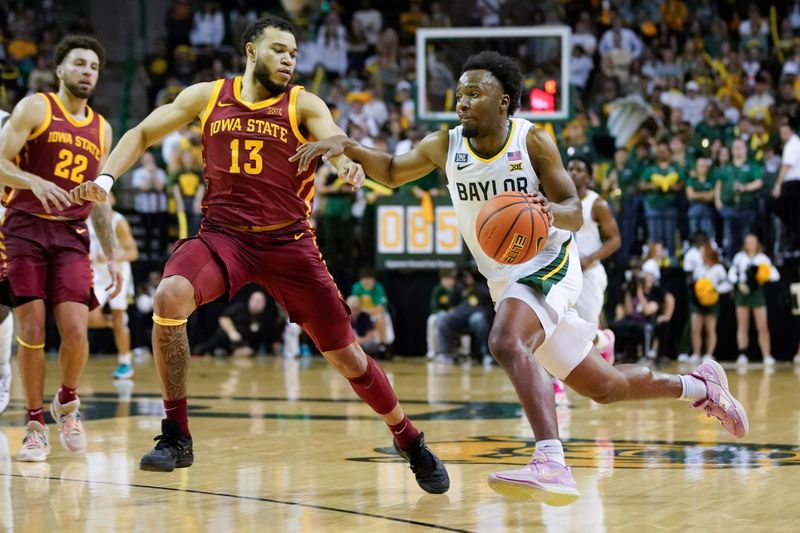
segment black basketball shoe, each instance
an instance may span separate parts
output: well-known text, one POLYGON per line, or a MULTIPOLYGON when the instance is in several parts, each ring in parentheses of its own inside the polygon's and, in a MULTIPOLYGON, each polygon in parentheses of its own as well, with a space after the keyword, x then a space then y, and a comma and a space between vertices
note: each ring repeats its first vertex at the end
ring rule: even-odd
POLYGON ((408 449, 404 449, 400 448, 396 441, 393 442, 396 452, 410 463, 410 469, 415 474, 416 480, 419 486, 428 493, 437 494, 445 493, 449 489, 450 483, 449 477, 443 462, 429 449, 424 440, 424 433, 420 433, 416 439, 408 449))
POLYGON ((174 421, 162 419, 162 434, 153 439, 158 442, 153 449, 143 456, 139 464, 140 470, 160 472, 170 472, 177 468, 185 468, 192 465, 194 457, 191 437, 180 434, 178 424, 174 421))

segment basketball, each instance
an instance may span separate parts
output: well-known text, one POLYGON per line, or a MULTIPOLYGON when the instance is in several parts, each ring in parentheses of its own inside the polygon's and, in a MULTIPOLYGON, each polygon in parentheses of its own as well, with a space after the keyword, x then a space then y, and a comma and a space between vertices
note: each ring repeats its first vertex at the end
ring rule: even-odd
POLYGON ((532 259, 546 243, 549 229, 549 219, 538 204, 531 201, 528 195, 520 192, 505 192, 495 196, 485 203, 478 214, 476 222, 476 232, 480 246, 487 255, 499 263, 508 264, 518 264, 532 259))

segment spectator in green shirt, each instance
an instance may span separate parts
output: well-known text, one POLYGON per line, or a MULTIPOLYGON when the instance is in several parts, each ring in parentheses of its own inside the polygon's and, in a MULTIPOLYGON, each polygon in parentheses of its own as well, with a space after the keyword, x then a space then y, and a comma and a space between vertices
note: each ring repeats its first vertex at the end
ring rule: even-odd
POLYGON ((391 318, 387 310, 388 302, 384 288, 382 284, 376 280, 374 270, 370 268, 366 267, 359 270, 359 280, 353 286, 351 290, 351 296, 359 296, 363 310, 370 314, 383 344, 390 345, 394 340, 394 332, 391 318))
POLYGON ((730 163, 722 164, 715 172, 715 202, 723 222, 723 247, 729 260, 740 249, 745 235, 751 232, 757 215, 761 188, 763 187, 762 174, 762 164, 748 161, 747 144, 741 139, 737 139, 732 142, 731 151, 732 157, 730 163))
POLYGON ((715 102, 709 102, 704 110, 703 119, 695 128, 695 138, 694 145, 699 148, 704 155, 710 155, 710 149, 714 141, 718 140, 726 144, 732 139, 733 133, 733 126, 729 124, 722 111, 715 102))
POLYGON ((691 235, 702 232, 713 240, 716 234, 714 221, 715 217, 715 179, 710 173, 710 161, 705 158, 698 158, 695 162, 694 169, 690 172, 687 182, 687 197, 689 201, 688 215, 689 231, 691 235))
POLYGON ((573 157, 579 157, 591 162, 594 166, 596 159, 596 153, 592 144, 586 135, 586 129, 584 125, 586 121, 585 117, 581 116, 574 119, 568 124, 564 133, 564 139, 561 152, 563 162, 573 157))
POLYGON ((671 160, 672 154, 667 140, 661 140, 656 144, 655 163, 641 172, 638 189, 644 193, 644 208, 649 240, 662 242, 670 255, 674 254, 676 250, 675 232, 678 220, 679 202, 684 189, 684 182, 679 168, 671 160))
POLYGON ((614 163, 607 176, 603 186, 611 190, 612 197, 614 189, 619 191, 619 207, 616 211, 617 215, 617 223, 620 230, 621 244, 619 255, 622 264, 627 264, 630 257, 633 252, 641 209, 641 199, 638 188, 639 170, 642 161, 646 161, 648 154, 646 145, 642 144, 629 156, 628 150, 624 148, 617 149, 614 155, 614 163))

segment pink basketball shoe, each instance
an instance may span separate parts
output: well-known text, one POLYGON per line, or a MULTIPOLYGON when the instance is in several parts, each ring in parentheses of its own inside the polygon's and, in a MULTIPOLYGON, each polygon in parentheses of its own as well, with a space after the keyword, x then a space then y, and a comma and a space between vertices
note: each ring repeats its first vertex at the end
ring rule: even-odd
POLYGON ((598 335, 605 335, 608 341, 606 348, 599 353, 609 364, 613 365, 615 360, 615 335, 612 330, 608 329, 598 330, 598 335))
POLYGON ((492 489, 503 496, 519 499, 536 500, 552 506, 564 506, 575 502, 579 496, 570 468, 549 460, 542 451, 535 452, 530 464, 523 468, 494 473, 489 475, 489 484, 492 489))
POLYGON ((745 410, 741 403, 731 394, 728 388, 728 381, 724 369, 715 360, 708 360, 699 365, 690 375, 705 382, 707 389, 707 397, 692 404, 693 408, 703 408, 709 417, 713 416, 719 420, 724 429, 737 439, 744 437, 749 429, 749 421, 745 410))

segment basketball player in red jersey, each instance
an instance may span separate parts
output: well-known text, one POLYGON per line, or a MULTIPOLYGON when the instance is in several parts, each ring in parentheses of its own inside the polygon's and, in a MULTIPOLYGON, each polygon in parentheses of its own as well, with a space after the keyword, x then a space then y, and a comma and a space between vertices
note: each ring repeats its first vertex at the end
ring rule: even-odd
MULTIPOLYGON (((114 176, 121 175, 137 161, 146 148, 183 125, 201 116, 203 140, 204 171, 207 187, 203 203, 204 218, 198 235, 180 243, 167 263, 154 299, 153 345, 166 411, 158 444, 140 460, 141 470, 168 471, 193 464, 192 441, 188 426, 186 376, 190 354, 186 330, 187 317, 198 307, 225 294, 232 296, 245 283, 254 282, 266 287, 295 323, 302 325, 326 358, 349 381, 357 394, 385 419, 393 434, 396 449, 410 464, 420 486, 430 493, 442 493, 449 489, 449 479, 443 463, 426 447, 423 437, 405 415, 381 367, 361 350, 353 335, 346 306, 321 257, 309 220, 314 190, 314 166, 299 172, 297 165, 288 161, 298 145, 313 137, 322 139, 344 133, 336 126, 323 100, 289 83, 296 63, 297 47, 291 23, 277 17, 265 17, 252 24, 242 36, 247 62, 243 77, 196 84, 184 90, 173 103, 158 108, 122 138, 110 156, 97 182, 84 184, 72 193, 75 199, 103 201, 114 176)), ((364 183, 363 169, 345 157, 332 159, 341 177, 356 187, 364 183)))
MULTIPOLYGON (((25 390, 28 422, 22 448, 17 456, 19 461, 45 461, 50 449, 43 413, 45 362, 44 355, 46 302, 52 308, 61 339, 59 358, 61 369, 61 387, 51 402, 51 414, 58 424, 61 444, 72 453, 86 450, 86 438, 79 412, 80 402, 76 392, 88 355, 87 326, 89 308, 95 306, 86 219, 91 214, 105 253, 114 258, 109 205, 72 204, 68 192, 81 183, 95 178, 110 149, 113 131, 104 119, 86 104, 96 85, 105 50, 95 38, 84 36, 68 36, 56 46, 54 53, 59 93, 40 93, 26 97, 16 106, 0 137, 0 182, 13 188, 4 191, 3 202, 7 209, 2 226, 3 245, 2 296, 14 307, 21 327, 18 335, 20 371, 25 390)), ((110 265, 114 295, 120 286, 119 266, 113 260, 110 265)))

